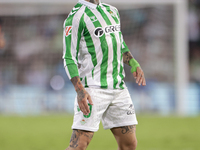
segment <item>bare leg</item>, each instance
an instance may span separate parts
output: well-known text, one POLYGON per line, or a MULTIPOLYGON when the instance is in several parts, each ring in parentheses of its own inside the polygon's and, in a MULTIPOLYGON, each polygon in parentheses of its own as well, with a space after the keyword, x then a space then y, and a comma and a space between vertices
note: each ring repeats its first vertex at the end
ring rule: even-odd
POLYGON ((137 145, 136 132, 136 126, 134 125, 130 125, 132 126, 127 126, 115 128, 111 129, 112 132, 118 144, 118 150, 135 150, 137 145))
POLYGON ((68 148, 65 150, 86 150, 86 149, 90 142, 94 134, 94 132, 85 131, 81 130, 73 130, 72 136, 71 137, 70 144, 68 148))

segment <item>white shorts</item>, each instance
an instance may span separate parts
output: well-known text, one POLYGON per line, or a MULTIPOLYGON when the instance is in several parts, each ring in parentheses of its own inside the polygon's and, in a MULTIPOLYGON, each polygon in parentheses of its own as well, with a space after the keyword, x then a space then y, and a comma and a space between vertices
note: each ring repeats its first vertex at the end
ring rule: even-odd
POLYGON ((128 89, 115 89, 113 90, 109 89, 87 88, 86 89, 87 91, 90 95, 93 102, 93 106, 90 106, 91 111, 89 115, 85 117, 78 107, 77 98, 75 98, 74 111, 74 118, 73 122, 72 129, 76 129, 90 131, 96 132, 99 128, 100 121, 103 121, 102 122, 104 129, 110 129, 116 127, 134 125, 138 124, 134 108, 128 89))

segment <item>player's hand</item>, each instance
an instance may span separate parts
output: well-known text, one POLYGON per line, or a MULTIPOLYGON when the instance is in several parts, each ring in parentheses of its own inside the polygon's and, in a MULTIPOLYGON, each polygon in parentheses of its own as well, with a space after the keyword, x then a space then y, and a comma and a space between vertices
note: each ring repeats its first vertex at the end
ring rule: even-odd
POLYGON ((140 86, 141 85, 145 86, 146 84, 146 82, 143 70, 142 71, 141 67, 137 67, 137 68, 136 72, 133 72, 133 75, 136 80, 136 83, 140 86))
POLYGON ((85 89, 84 88, 78 91, 77 92, 77 99, 80 110, 82 111, 84 115, 88 115, 90 112, 89 106, 88 105, 88 101, 92 106, 93 104, 93 103, 91 99, 91 97, 85 89))

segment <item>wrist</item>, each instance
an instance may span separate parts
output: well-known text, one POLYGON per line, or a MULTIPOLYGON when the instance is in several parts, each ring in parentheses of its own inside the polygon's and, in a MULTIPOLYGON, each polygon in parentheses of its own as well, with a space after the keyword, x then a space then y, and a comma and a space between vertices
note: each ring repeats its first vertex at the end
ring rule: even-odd
POLYGON ((74 86, 76 92, 78 92, 84 89, 84 86, 83 86, 79 77, 80 76, 76 76, 72 78, 71 81, 74 86))
POLYGON ((137 71, 137 67, 140 67, 140 65, 137 61, 137 59, 136 61, 133 57, 129 62, 129 65, 132 67, 131 70, 132 73, 137 71))
POLYGON ((79 84, 76 88, 75 86, 75 90, 77 93, 83 90, 84 90, 84 88, 82 84, 80 86, 79 84))

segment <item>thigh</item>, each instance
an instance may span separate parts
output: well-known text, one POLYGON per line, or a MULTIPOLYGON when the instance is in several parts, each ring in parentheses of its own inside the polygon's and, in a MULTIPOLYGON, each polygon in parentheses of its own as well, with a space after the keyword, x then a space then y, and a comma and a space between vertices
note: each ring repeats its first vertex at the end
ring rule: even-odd
POLYGON ((134 125, 138 124, 137 120, 134 106, 131 98, 129 93, 127 89, 123 89, 125 90, 115 90, 114 93, 115 93, 114 98, 112 102, 109 106, 105 113, 104 113, 102 118, 102 122, 104 129, 109 129, 117 127, 134 125))
POLYGON ((87 91, 90 95, 93 102, 93 106, 89 104, 90 108, 90 114, 87 116, 83 115, 83 114, 79 108, 79 106, 77 102, 77 100, 75 100, 74 107, 74 117, 73 122, 72 129, 77 129, 86 131, 90 131, 94 132, 98 131, 100 122, 101 119, 103 114, 106 110, 109 105, 111 100, 110 100, 112 96, 109 95, 104 92, 104 90, 98 89, 86 88, 87 91))
POLYGON ((94 132, 79 130, 73 130, 73 132, 70 140, 70 144, 68 148, 66 149, 69 150, 71 149, 76 150, 82 150, 86 149, 92 138, 94 134, 94 132))
POLYGON ((128 126, 124 126, 122 127, 112 128, 111 130, 118 144, 120 150, 128 149, 130 146, 132 150, 132 146, 134 150, 134 147, 135 149, 137 145, 136 132, 136 125, 132 125, 128 126))

